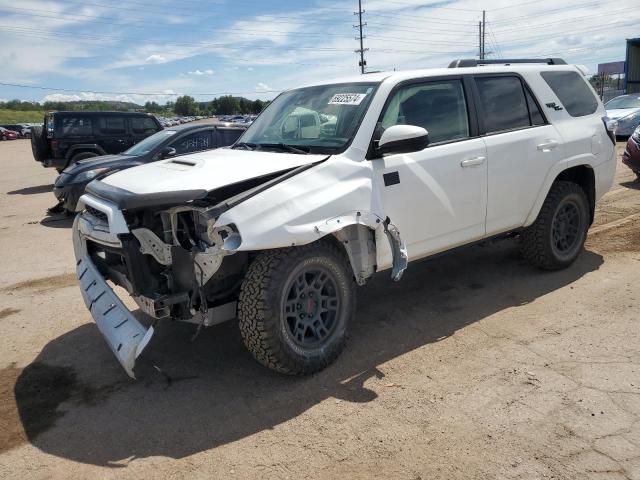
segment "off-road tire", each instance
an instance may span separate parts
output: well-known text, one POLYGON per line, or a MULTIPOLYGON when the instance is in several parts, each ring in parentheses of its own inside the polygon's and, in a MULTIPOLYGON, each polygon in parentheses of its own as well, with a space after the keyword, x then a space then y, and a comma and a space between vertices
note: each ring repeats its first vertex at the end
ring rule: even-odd
POLYGON ((50 150, 49 149, 49 144, 45 136, 45 132, 43 126, 34 126, 31 130, 31 135, 30 139, 32 151, 35 160, 42 163, 49 157, 50 150))
POLYGON ((348 324, 355 314, 356 300, 356 287, 352 271, 346 256, 337 246, 327 241, 319 241, 310 245, 260 252, 250 265, 240 291, 238 307, 238 316, 241 335, 246 346, 258 362, 275 371, 290 375, 304 375, 316 372, 326 367, 338 357, 344 346, 348 324), (289 290, 290 280, 304 268, 322 267, 331 274, 340 299, 336 324, 326 339, 326 343, 314 348, 305 348, 297 344, 291 336, 289 327, 284 315, 284 306, 289 290))
POLYGON ((569 267, 575 260, 583 248, 590 222, 589 204, 584 190, 578 185, 572 182, 564 181, 557 181, 552 186, 547 196, 535 222, 522 232, 522 253, 529 263, 539 268, 547 270, 558 270, 569 267), (576 206, 580 216, 580 221, 576 241, 566 255, 559 255, 553 245, 553 225, 557 212, 570 201, 576 206))

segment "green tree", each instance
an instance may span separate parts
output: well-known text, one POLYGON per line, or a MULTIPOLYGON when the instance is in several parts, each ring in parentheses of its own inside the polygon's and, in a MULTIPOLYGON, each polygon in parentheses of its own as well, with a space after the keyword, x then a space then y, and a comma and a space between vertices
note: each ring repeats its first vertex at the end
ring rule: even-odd
POLYGON ((221 115, 226 115, 233 114, 239 112, 240 108, 238 99, 232 96, 222 96, 217 99, 217 107, 216 114, 221 115))
POLYGON ((174 108, 174 112, 178 115, 184 115, 182 116, 191 115, 195 115, 197 112, 197 107, 194 98, 190 96, 186 95, 177 98, 175 102, 174 108))
POLYGON ((255 114, 259 114, 264 108, 266 104, 262 100, 258 99, 257 99, 252 102, 251 113, 255 114))

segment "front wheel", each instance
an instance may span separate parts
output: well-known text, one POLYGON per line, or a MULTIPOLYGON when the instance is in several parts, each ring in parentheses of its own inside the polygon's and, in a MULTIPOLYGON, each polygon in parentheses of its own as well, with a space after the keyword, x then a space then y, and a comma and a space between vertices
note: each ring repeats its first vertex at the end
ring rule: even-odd
POLYGON ((258 361, 269 368, 281 373, 295 375, 311 374, 324 368, 335 360, 343 349, 347 326, 355 312, 355 284, 352 271, 344 254, 334 245, 328 242, 318 242, 311 245, 261 252, 251 264, 241 288, 238 307, 239 326, 244 343, 258 361))
POLYGON ((522 234, 522 251, 526 259, 533 265, 546 270, 557 270, 565 268, 573 263, 583 248, 590 220, 589 204, 585 193, 581 187, 575 183, 564 181, 557 181, 552 187, 535 222, 524 230, 522 234))

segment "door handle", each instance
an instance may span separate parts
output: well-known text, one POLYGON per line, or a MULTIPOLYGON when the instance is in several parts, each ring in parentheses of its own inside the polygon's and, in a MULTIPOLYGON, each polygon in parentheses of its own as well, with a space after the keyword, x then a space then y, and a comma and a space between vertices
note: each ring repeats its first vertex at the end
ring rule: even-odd
POLYGON ((550 151, 559 146, 559 142, 555 140, 548 140, 543 143, 537 145, 537 149, 544 152, 546 151, 550 151))
POLYGON ((482 156, 478 156, 480 157, 476 157, 463 160, 460 162, 461 167, 465 168, 469 167, 483 164, 486 160, 486 157, 482 156))

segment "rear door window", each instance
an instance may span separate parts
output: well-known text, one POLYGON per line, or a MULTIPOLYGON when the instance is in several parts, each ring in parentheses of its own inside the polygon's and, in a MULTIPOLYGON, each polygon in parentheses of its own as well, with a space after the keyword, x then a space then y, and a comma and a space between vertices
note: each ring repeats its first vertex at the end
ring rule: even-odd
POLYGON ((93 132, 92 129, 92 118, 85 116, 76 115, 72 116, 63 116, 60 120, 59 130, 61 135, 65 137, 82 137, 91 136, 93 132))
POLYGON ((213 148, 211 137, 211 130, 202 131, 196 132, 176 140, 169 145, 176 150, 176 154, 179 155, 186 154, 213 148))
POLYGON ((130 117, 130 123, 131 129, 133 134, 140 135, 149 135, 155 133, 158 129, 157 125, 151 118, 147 117, 130 117))
POLYGON ((581 75, 574 71, 548 71, 540 73, 542 77, 553 91, 569 114, 574 117, 586 116, 595 113, 598 108, 598 103, 593 92, 587 84, 585 80, 581 75))
POLYGON ((520 79, 515 76, 475 77, 483 113, 483 117, 486 133, 488 134, 524 128, 531 126, 531 122, 524 89, 520 79))
POLYGON ((98 121, 98 128, 101 134, 106 135, 124 135, 126 131, 125 119, 123 117, 113 116, 107 116, 105 117, 100 117, 98 121))

